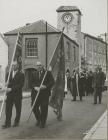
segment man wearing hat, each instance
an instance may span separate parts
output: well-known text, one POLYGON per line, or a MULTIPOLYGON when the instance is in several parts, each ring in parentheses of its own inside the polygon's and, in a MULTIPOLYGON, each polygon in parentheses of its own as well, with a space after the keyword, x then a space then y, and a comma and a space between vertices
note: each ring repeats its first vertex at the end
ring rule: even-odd
POLYGON ((35 103, 33 110, 33 112, 37 121, 36 126, 39 126, 40 128, 44 128, 46 123, 47 118, 48 110, 49 97, 51 93, 51 90, 54 84, 54 79, 50 71, 46 71, 43 66, 41 62, 37 62, 36 67, 37 71, 34 71, 32 74, 31 82, 32 88, 31 94, 32 106, 34 102, 34 101, 39 90, 40 90, 39 94, 35 103), (44 77, 45 73, 47 73, 45 77, 45 79, 44 77), (43 83, 41 86, 41 82, 43 81, 43 83), (44 81, 43 79, 44 78, 44 81))

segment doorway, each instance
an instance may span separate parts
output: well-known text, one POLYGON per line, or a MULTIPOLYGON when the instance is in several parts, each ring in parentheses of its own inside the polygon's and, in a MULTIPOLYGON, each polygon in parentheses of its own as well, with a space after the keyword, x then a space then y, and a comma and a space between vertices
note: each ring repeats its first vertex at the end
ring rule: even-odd
POLYGON ((32 73, 37 70, 33 68, 29 68, 25 70, 25 78, 24 89, 25 91, 29 91, 31 88, 31 83, 32 73))

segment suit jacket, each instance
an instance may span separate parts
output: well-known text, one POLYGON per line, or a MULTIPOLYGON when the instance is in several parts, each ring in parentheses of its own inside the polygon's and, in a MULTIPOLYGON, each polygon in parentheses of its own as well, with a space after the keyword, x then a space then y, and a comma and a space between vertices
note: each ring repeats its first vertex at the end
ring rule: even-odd
MULTIPOLYGON (((51 90, 54 84, 54 79, 50 71, 49 72, 48 70, 45 78, 43 84, 44 86, 45 84, 46 88, 41 90, 40 91, 38 98, 44 99, 48 99, 51 94, 51 90)), ((31 82, 33 83, 31 83, 32 87, 31 85, 32 89, 31 96, 34 98, 36 96, 37 92, 34 88, 35 87, 39 87, 40 86, 43 79, 44 75, 46 71, 44 69, 41 73, 40 78, 39 76, 39 72, 38 71, 34 71, 32 74, 31 82)))
POLYGON ((98 72, 100 73, 94 73, 93 80, 93 87, 96 88, 102 88, 104 85, 106 77, 104 73, 102 72, 98 72))
POLYGON ((6 94, 9 96, 10 95, 17 97, 15 98, 20 97, 22 98, 22 90, 24 83, 24 73, 21 71, 17 71, 14 77, 12 77, 12 72, 11 72, 9 81, 8 85, 9 86, 7 87, 12 89, 13 90, 9 92, 11 93, 6 94))
POLYGON ((79 95, 83 96, 85 91, 85 79, 86 81, 85 76, 82 72, 81 76, 80 74, 78 78, 78 83, 79 95))

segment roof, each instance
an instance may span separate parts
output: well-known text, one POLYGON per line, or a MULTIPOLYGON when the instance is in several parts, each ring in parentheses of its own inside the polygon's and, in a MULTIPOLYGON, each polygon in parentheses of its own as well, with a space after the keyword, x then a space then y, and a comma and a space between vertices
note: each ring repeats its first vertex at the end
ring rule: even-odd
MULTIPOLYGON (((42 20, 40 20, 38 21, 33 23, 29 23, 22 27, 20 27, 11 31, 4 33, 4 35, 15 34, 19 33, 17 32, 24 33, 41 33, 46 32, 46 21, 42 20)), ((47 32, 61 32, 59 30, 47 23, 47 32)))
POLYGON ((7 45, 7 43, 3 35, 0 33, 0 36, 3 40, 6 45, 7 45))
MULTIPOLYGON (((43 33, 41 34, 46 33, 46 21, 42 20, 39 20, 39 21, 29 24, 25 25, 27 26, 20 27, 11 31, 4 33, 5 37, 6 36, 10 35, 8 36, 13 35, 17 35, 18 33, 19 32, 23 34, 36 34, 43 33)), ((47 23, 47 32, 50 33, 59 33, 60 35, 61 31, 58 29, 57 29, 51 25, 47 23)), ((62 34, 78 46, 78 44, 73 40, 65 34, 64 33, 62 34)))
POLYGON ((101 42, 102 43, 107 44, 107 43, 99 38, 86 33, 81 32, 83 33, 81 34, 84 34, 84 37, 89 37, 96 40, 101 42))
POLYGON ((81 12, 77 6, 61 6, 55 11, 59 12, 70 11, 79 11, 80 15, 81 13, 81 12))

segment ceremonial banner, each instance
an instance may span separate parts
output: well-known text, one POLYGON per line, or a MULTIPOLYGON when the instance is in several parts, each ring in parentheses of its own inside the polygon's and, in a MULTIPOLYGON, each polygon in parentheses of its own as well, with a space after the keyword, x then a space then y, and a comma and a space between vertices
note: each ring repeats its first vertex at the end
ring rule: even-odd
POLYGON ((20 65, 21 67, 22 63, 22 36, 19 32, 17 41, 16 45, 16 49, 14 59, 14 61, 17 61, 20 65))
MULTIPOLYGON (((21 60, 22 54, 22 36, 19 32, 17 38, 15 45, 13 53, 11 62, 8 75, 7 82, 6 82, 8 86, 8 84, 9 80, 12 67, 13 62, 16 61, 20 64, 20 69, 22 66, 22 58, 21 60)), ((6 94, 6 90, 3 97, 3 99, 2 104, 0 110, 0 118, 1 120, 4 105, 5 104, 6 94)))
MULTIPOLYGON (((62 31, 56 47, 52 56, 49 62, 48 70, 51 70, 53 75, 55 79, 55 84, 52 91, 52 95, 49 102, 49 105, 58 110, 60 110, 62 108, 63 102, 64 93, 65 77, 65 68, 64 53, 63 37, 62 34, 63 36, 63 31, 62 31)), ((30 118, 35 104, 39 95, 40 91, 41 90, 39 90, 35 98, 33 105, 32 105, 30 113, 28 118, 27 120, 28 122, 30 118)), ((42 85, 47 74, 47 70, 44 75, 43 79, 40 86, 41 88, 41 84, 42 85)), ((64 31, 64 28, 63 29, 64 31)))
POLYGON ((59 40, 58 44, 55 51, 51 62, 50 65, 52 72, 53 76, 55 79, 55 84, 52 90, 51 99, 50 97, 49 105, 54 108, 58 110, 60 108, 62 108, 64 95, 65 78, 65 65, 64 50, 63 36, 62 34, 59 40))

